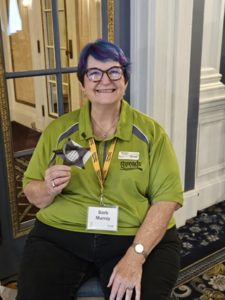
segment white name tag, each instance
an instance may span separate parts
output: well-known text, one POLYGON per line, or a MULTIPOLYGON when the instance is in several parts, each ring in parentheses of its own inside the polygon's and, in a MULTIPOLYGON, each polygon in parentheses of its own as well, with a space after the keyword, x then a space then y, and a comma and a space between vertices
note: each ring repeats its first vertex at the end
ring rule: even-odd
POLYGON ((139 159, 139 154, 141 153, 137 152, 132 152, 120 151, 118 157, 118 159, 137 160, 139 159))
POLYGON ((118 206, 116 207, 95 207, 89 206, 88 208, 87 221, 87 225, 86 229, 89 230, 93 230, 112 231, 117 231, 118 223, 118 206))

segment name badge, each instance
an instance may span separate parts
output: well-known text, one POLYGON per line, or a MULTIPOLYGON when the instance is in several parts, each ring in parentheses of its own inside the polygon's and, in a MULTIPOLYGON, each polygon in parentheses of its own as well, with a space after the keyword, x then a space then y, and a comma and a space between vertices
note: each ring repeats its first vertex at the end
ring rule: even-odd
POLYGON ((93 230, 112 231, 117 231, 118 223, 118 206, 116 207, 95 207, 89 206, 88 209, 87 220, 87 224, 86 229, 89 230, 93 230))
POLYGON ((138 152, 132 152, 120 151, 118 157, 118 159, 122 159, 125 160, 123 159, 132 160, 138 160, 139 158, 140 153, 138 152))

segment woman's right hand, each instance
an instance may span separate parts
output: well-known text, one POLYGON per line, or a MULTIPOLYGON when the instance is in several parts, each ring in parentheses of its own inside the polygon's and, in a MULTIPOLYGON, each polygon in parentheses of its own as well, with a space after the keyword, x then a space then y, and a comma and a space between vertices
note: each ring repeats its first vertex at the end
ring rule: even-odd
POLYGON ((72 169, 68 166, 64 165, 54 165, 45 171, 45 182, 48 190, 50 194, 55 196, 61 193, 63 189, 67 186, 71 177, 70 170, 72 169))
POLYGON ((30 182, 25 186, 24 191, 25 195, 26 195, 29 202, 33 204, 39 208, 44 208, 51 204, 54 200, 55 196, 61 193, 62 189, 66 187, 68 184, 71 176, 69 171, 72 169, 68 166, 64 165, 55 165, 46 170, 45 175, 45 180, 34 180, 30 182))

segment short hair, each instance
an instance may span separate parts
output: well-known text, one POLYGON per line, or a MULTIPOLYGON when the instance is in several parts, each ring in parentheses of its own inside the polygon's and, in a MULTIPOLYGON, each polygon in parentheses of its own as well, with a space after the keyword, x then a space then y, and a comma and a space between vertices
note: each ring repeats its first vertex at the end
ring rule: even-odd
POLYGON ((125 82, 126 84, 129 80, 130 76, 130 62, 126 57, 123 52, 121 48, 114 44, 106 40, 102 39, 97 39, 96 41, 92 43, 88 43, 82 50, 79 59, 77 75, 78 79, 84 87, 84 78, 85 72, 87 65, 87 60, 90 54, 92 56, 97 60, 103 62, 110 61, 110 60, 119 62, 122 67, 123 65, 124 69, 124 74, 125 82))

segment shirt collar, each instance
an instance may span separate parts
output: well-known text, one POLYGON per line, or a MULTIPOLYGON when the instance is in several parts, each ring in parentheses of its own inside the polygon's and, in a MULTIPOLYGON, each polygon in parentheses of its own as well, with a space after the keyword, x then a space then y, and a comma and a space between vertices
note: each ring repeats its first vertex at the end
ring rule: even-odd
MULTIPOLYGON (((130 141, 132 136, 133 120, 133 116, 132 109, 128 103, 123 99, 121 101, 121 108, 120 119, 118 123, 116 132, 108 138, 105 140, 110 140, 115 137, 126 141, 130 141)), ((88 101, 81 109, 79 119, 79 132, 80 140, 83 140, 88 139, 94 136, 92 132, 92 127, 90 119, 90 102, 88 99, 88 101)))

